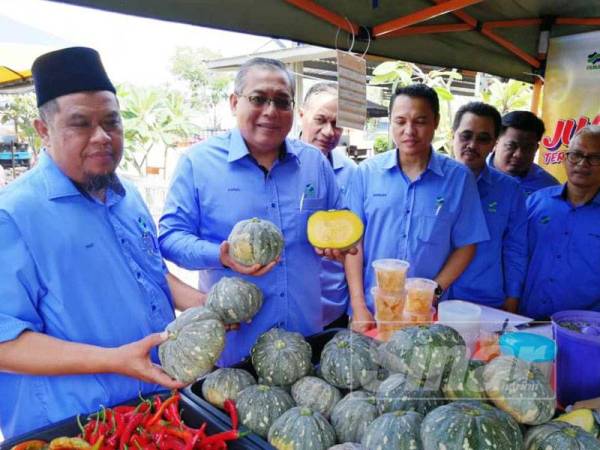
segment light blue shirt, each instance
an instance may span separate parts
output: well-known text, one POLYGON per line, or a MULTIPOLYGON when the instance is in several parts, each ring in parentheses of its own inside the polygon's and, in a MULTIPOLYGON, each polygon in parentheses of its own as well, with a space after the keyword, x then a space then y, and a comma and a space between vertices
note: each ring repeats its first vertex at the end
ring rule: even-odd
MULTIPOLYGON (((519 183, 526 197, 530 195, 534 192, 543 188, 558 185, 559 181, 553 176, 551 174, 535 163, 533 163, 528 172, 524 177, 516 176, 511 177, 519 183)), ((494 151, 487 158, 488 165, 494 169, 494 151)), ((509 176, 511 175, 507 174, 505 175, 509 176)))
POLYGON ((571 309, 600 311, 600 192, 587 204, 575 207, 566 198, 565 186, 555 186, 535 192, 527 199, 528 215, 528 243, 530 259, 521 306, 521 311, 524 315, 538 319, 544 319, 556 312, 571 309))
MULTIPOLYGON (((114 347, 136 341, 154 332, 161 332, 174 317, 173 307, 165 275, 166 271, 158 247, 155 226, 138 192, 127 182, 108 190, 105 204, 82 194, 62 172, 47 154, 43 152, 36 167, 0 192, 0 342, 12 341, 27 329, 63 340, 107 347, 114 347)), ((160 388, 125 376, 109 374, 55 376, 33 376, 0 372, 0 427, 5 439, 53 423, 73 415, 91 413, 103 405, 115 405, 160 388)))
MULTIPOLYGON (((336 320, 341 316, 346 313, 349 302, 349 296, 347 283, 343 266, 341 263, 326 258, 322 258, 322 263, 321 280, 322 290, 323 324, 325 326, 336 320)), ((350 158, 346 154, 345 148, 341 147, 337 147, 332 150, 330 154, 331 158, 331 164, 335 174, 336 181, 342 195, 344 195, 350 180, 351 176, 357 168, 357 164, 350 158)))
POLYGON ((514 179, 486 165, 478 176, 477 183, 481 204, 491 239, 478 244, 475 256, 465 271, 452 285, 449 290, 448 298, 466 300, 494 307, 501 307, 507 297, 520 298, 527 268, 527 211, 525 205, 525 196, 518 184, 514 179))
POLYGON ((463 165, 432 150, 427 169, 412 183, 399 167, 396 149, 376 156, 360 164, 351 181, 347 194, 348 205, 365 223, 363 272, 365 293, 368 308, 373 309, 373 300, 370 292, 375 283, 372 261, 383 258, 395 258, 410 261, 408 276, 435 279, 449 256, 455 249, 487 240, 489 237, 473 174, 463 165))
POLYGON ((233 226, 239 221, 255 217, 271 221, 283 232, 285 245, 280 263, 263 276, 245 278, 257 285, 264 293, 264 305, 250 324, 241 324, 240 330, 228 332, 226 346, 220 365, 232 365, 246 356, 260 334, 275 326, 309 335, 322 330, 321 288, 319 278, 321 259, 307 240, 306 227, 308 217, 318 210, 336 209, 342 204, 331 166, 318 149, 293 139, 285 139, 285 152, 266 174, 253 158, 237 128, 225 134, 212 138, 191 148, 181 157, 166 201, 164 214, 160 222, 160 245, 164 256, 182 267, 200 271, 199 287, 205 292, 223 276, 242 276, 222 266, 219 257, 219 245, 226 240, 233 226))

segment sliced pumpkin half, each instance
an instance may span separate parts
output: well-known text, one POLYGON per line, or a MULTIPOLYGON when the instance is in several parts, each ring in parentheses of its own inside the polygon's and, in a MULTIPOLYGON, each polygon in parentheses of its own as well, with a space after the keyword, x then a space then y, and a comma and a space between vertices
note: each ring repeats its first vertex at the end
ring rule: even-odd
POLYGON ((334 249, 345 250, 350 248, 360 241, 364 231, 364 226, 360 218, 350 210, 330 210, 328 211, 319 211, 314 213, 309 217, 307 225, 307 233, 309 242, 315 247, 323 249, 329 248, 334 249))

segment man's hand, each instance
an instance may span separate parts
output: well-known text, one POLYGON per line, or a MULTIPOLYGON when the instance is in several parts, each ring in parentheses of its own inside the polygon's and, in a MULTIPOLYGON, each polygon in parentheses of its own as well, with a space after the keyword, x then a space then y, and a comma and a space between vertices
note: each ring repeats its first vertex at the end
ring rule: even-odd
POLYGON ((279 262, 280 258, 278 258, 266 265, 262 266, 259 263, 251 266, 245 266, 235 261, 229 254, 229 243, 225 241, 220 244, 220 260, 223 265, 238 273, 246 275, 257 276, 261 276, 268 272, 279 262))
POLYGON ((352 330, 357 332, 364 333, 371 329, 375 327, 375 322, 373 316, 367 307, 363 306, 358 308, 353 308, 353 312, 352 316, 351 327, 352 330))
POLYGON ((515 313, 515 315, 518 311, 518 308, 519 300, 516 298, 511 297, 507 297, 502 307, 502 309, 508 312, 515 313))
POLYGON ((346 255, 350 254, 351 255, 355 255, 359 252, 356 246, 346 250, 332 249, 322 249, 314 247, 317 254, 325 257, 332 260, 335 260, 342 263, 344 262, 346 255))
POLYGON ((150 358, 150 352, 156 346, 167 340, 167 335, 164 331, 163 333, 155 333, 147 336, 141 340, 112 349, 111 361, 110 363, 113 368, 113 372, 128 376, 151 383, 159 384, 169 389, 179 389, 185 387, 185 384, 173 379, 162 370, 158 365, 154 364, 150 358))

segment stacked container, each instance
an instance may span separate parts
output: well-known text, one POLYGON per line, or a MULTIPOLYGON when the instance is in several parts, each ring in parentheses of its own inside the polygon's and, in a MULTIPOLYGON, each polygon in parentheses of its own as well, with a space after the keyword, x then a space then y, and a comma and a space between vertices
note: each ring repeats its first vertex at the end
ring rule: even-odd
POLYGON ((376 275, 377 286, 371 290, 374 301, 375 311, 375 319, 377 323, 378 337, 382 340, 387 341, 395 331, 402 327, 402 317, 406 295, 406 276, 409 266, 409 262, 397 259, 381 259, 373 262, 372 265, 376 275))

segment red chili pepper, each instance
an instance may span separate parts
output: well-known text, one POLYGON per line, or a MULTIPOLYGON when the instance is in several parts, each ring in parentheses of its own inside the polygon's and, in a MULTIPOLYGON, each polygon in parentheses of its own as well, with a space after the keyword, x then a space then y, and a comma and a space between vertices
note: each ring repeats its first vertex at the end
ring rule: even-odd
POLYGON ((179 413, 178 404, 178 402, 174 402, 168 406, 165 412, 165 415, 169 421, 175 424, 180 427, 183 427, 183 423, 179 413))
POLYGON ((167 407, 171 404, 179 401, 179 394, 175 394, 169 398, 162 403, 159 408, 156 412, 145 424, 146 427, 149 427, 161 419, 163 414, 167 407))
POLYGON ((235 402, 233 400, 227 399, 224 403, 224 409, 230 416, 233 431, 238 429, 239 420, 238 417, 238 414, 235 402))
POLYGON ((239 432, 239 430, 231 430, 212 435, 207 437, 200 442, 204 445, 235 440, 240 439, 250 433, 248 432, 239 432))
POLYGON ((157 411, 161 408, 162 402, 162 400, 160 396, 159 395, 155 395, 154 400, 154 407, 155 411, 157 411))
POLYGON ((163 441, 160 447, 161 449, 162 450, 184 450, 185 448, 185 444, 178 440, 178 439, 170 437, 166 437, 163 441))
POLYGON ((121 405, 113 408, 113 413, 120 414, 127 414, 132 412, 136 410, 136 407, 131 405, 121 405))
POLYGON ((122 434, 120 435, 119 442, 119 446, 120 450, 123 450, 130 439, 132 434, 137 426, 142 423, 146 416, 142 414, 134 415, 124 429, 122 434))

